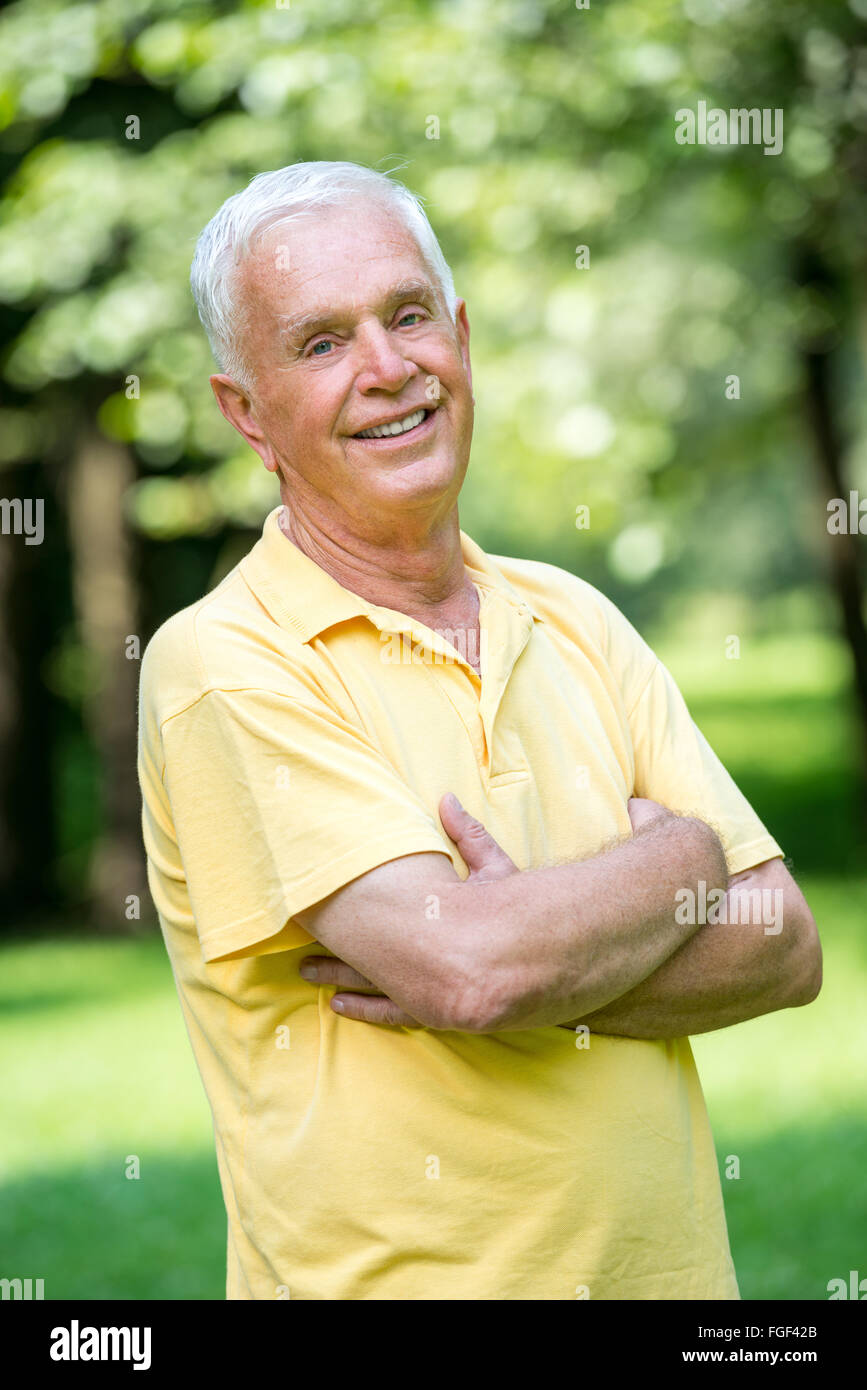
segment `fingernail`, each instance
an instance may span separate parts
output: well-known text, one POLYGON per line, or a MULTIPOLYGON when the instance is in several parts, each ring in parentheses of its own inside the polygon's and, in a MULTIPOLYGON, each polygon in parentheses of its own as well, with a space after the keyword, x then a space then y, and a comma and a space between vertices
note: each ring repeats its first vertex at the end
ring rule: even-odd
POLYGON ((300 967, 300 973, 302 977, 309 981, 314 981, 318 979, 318 970, 316 966, 303 964, 300 967))
POLYGON ((454 809, 455 810, 460 809, 460 804, 455 794, 450 792, 445 795, 445 800, 450 809, 454 809))
POLYGON ((342 1001, 338 1000, 332 1000, 332 1008, 337 1012, 342 1014, 344 1011, 344 1006, 342 1001))

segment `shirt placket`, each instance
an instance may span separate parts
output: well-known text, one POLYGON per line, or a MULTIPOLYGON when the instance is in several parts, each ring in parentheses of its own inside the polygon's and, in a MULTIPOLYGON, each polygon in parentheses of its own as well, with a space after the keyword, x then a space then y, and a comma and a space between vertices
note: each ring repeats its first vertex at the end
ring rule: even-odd
POLYGON ((514 602, 489 585, 477 581, 480 603, 479 617, 481 678, 461 653, 434 630, 417 621, 391 610, 373 609, 369 615, 381 631, 400 634, 404 640, 421 645, 428 656, 425 664, 456 711, 466 730, 478 767, 487 782, 515 771, 516 756, 508 746, 499 754, 495 723, 510 676, 528 641, 533 628, 533 617, 527 604, 514 602), (444 660, 433 662, 428 657, 439 653, 444 660))
MULTIPOLYGON (((411 646, 410 659, 415 664, 415 652, 421 648, 423 663, 429 674, 452 705, 465 728, 478 766, 486 772, 489 761, 489 746, 480 707, 482 681, 460 652, 435 631, 422 623, 394 610, 371 608, 368 616, 381 633, 396 636, 411 646)), ((484 606, 484 596, 480 594, 480 627, 482 621, 481 612, 484 606)))
POLYGON ((520 760, 509 740, 497 737, 496 722, 508 684, 517 662, 528 644, 535 622, 528 605, 511 600, 497 589, 486 591, 485 622, 482 632, 481 656, 482 678, 480 685, 480 715, 490 759, 488 773, 491 780, 519 771, 520 760))

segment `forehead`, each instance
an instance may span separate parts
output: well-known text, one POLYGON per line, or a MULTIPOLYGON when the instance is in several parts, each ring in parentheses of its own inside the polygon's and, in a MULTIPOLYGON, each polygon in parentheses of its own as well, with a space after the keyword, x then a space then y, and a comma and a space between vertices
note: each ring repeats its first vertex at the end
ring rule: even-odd
POLYGON ((388 294, 396 284, 411 280, 427 283, 435 294, 437 286, 414 237, 397 214, 374 203, 361 201, 344 207, 318 209, 285 223, 275 225, 262 233, 239 269, 239 286, 248 301, 272 308, 275 313, 295 315, 370 303, 388 294))

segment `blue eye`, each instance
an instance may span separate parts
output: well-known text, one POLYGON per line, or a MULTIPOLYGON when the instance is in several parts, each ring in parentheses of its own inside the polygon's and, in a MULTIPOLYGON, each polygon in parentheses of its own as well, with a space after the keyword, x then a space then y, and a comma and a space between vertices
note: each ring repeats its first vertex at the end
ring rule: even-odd
POLYGON ((321 346, 326 348, 331 345, 329 340, 323 340, 316 344, 315 344, 311 351, 312 354, 316 354, 321 346))

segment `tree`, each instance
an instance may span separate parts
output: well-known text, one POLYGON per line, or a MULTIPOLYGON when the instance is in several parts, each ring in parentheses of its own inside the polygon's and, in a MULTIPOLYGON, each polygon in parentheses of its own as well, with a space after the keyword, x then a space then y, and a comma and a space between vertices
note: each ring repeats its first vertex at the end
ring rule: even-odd
MULTIPOLYGON (((0 159, 6 192, 0 209, 1 368, 9 398, 2 417, 7 484, 57 497, 54 540, 25 557, 16 537, 2 537, 1 585, 24 564, 38 570, 47 592, 75 596, 74 633, 59 608, 34 643, 19 622, 0 671, 0 688, 35 689, 47 668, 55 681, 42 724, 24 731, 24 756, 47 769, 85 734, 100 765, 102 851, 90 856, 91 888, 104 916, 116 913, 134 876, 134 667, 120 648, 130 629, 146 639, 156 622, 195 596, 233 535, 246 537, 275 499, 272 482, 218 414, 206 380, 213 365, 186 286, 194 237, 223 200, 259 171, 303 159, 343 158, 394 170, 423 196, 471 311, 480 410, 462 520, 491 549, 533 554, 579 570, 645 618, 666 599, 726 584, 756 598, 828 581, 852 655, 867 754, 867 694, 862 539, 827 535, 826 502, 863 479, 863 368, 856 343, 864 315, 865 126, 864 1, 772 0, 758 8, 729 0, 631 0, 579 10, 548 0, 492 6, 443 3, 290 6, 107 0, 69 6, 54 0, 21 0, 0 15, 0 159), (784 113, 783 146, 678 144, 678 111, 706 106, 784 113), (158 552, 175 579, 158 605, 138 580, 158 552), (576 506, 588 507, 589 527, 575 530, 576 506)), ((9 778, 0 826, 15 841, 14 778, 9 778)), ((79 829, 91 847, 101 834, 87 813, 79 829)), ((48 804, 41 812, 54 825, 66 814, 48 804)), ((0 706, 0 740, 13 738, 0 706)))

